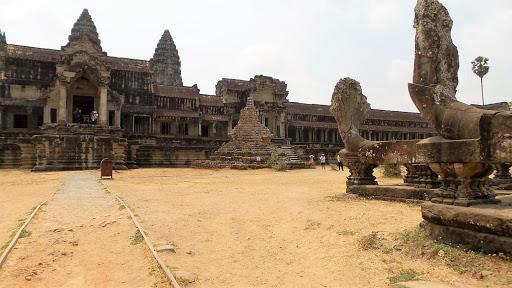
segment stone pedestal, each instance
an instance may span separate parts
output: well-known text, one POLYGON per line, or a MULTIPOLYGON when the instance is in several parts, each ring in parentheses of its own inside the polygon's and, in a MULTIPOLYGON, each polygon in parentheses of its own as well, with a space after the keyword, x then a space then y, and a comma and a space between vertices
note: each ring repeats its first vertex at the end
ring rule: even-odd
POLYGON ((340 156, 345 166, 349 168, 350 175, 347 178, 347 188, 354 185, 378 185, 378 183, 375 176, 373 176, 373 170, 378 166, 375 164, 365 163, 361 162, 359 153, 355 152, 349 152, 345 150, 340 151, 340 156))
POLYGON ((462 206, 469 206, 477 204, 493 204, 500 203, 500 200, 496 199, 496 192, 489 188, 489 176, 494 169, 491 164, 483 163, 476 163, 431 163, 430 166, 441 178, 442 186, 436 192, 431 202, 462 206))
POLYGON ((416 188, 426 188, 428 189, 441 187, 441 183, 438 179, 438 175, 430 168, 428 164, 416 163, 405 163, 404 165, 406 168, 407 173, 404 177, 404 181, 408 186, 412 186, 416 188))

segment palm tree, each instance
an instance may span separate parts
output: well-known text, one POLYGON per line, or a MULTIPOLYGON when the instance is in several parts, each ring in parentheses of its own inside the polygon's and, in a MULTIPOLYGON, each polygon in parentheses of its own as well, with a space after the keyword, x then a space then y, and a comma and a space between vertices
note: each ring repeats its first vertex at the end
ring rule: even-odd
POLYGON ((480 77, 481 81, 482 104, 483 105, 484 105, 483 86, 483 77, 487 74, 489 70, 489 66, 487 65, 489 60, 487 57, 479 56, 475 59, 475 60, 471 62, 472 66, 472 70, 476 75, 480 77))

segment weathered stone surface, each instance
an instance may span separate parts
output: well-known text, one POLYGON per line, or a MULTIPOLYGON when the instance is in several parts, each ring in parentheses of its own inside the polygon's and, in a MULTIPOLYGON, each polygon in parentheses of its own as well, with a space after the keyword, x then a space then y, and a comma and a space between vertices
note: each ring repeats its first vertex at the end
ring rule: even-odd
POLYGON ((449 285, 438 283, 427 281, 411 281, 407 282, 403 282, 397 283, 392 285, 393 288, 453 288, 455 287, 449 285))
POLYGON ((481 205, 470 207, 460 207, 449 205, 430 203, 424 203, 421 208, 423 219, 435 224, 461 228, 474 231, 504 236, 512 237, 512 207, 497 205, 481 205))
POLYGON ((508 112, 491 111, 477 108, 457 101, 455 95, 458 82, 457 74, 459 65, 458 52, 451 38, 452 21, 448 12, 444 6, 436 0, 419 0, 415 8, 415 16, 414 25, 416 29, 415 46, 415 59, 413 77, 413 84, 409 84, 409 90, 412 99, 419 111, 444 138, 453 140, 466 139, 476 139, 481 137, 485 139, 505 139, 504 134, 510 135, 512 114, 508 112))
POLYGON ((181 63, 177 49, 169 30, 165 30, 158 44, 153 57, 150 61, 154 74, 154 82, 157 84, 161 84, 178 86, 182 86, 181 63))
POLYGON ((101 42, 98 35, 96 27, 88 11, 88 9, 84 9, 82 13, 78 19, 75 23, 71 31, 69 38, 70 42, 79 40, 80 38, 85 37, 89 38, 89 40, 94 42, 96 45, 101 46, 101 42))
POLYGON ((126 139, 113 137, 107 137, 88 135, 69 135, 63 136, 49 135, 32 136, 32 141, 35 145, 38 151, 45 151, 45 153, 37 153, 37 161, 35 166, 29 167, 35 171, 75 170, 99 168, 100 160, 107 158, 114 162, 114 168, 123 170, 127 169, 124 163, 124 152, 127 144, 126 139))
POLYGON ((459 62, 457 49, 451 39, 452 20, 446 8, 436 0, 418 0, 415 10, 414 26, 416 30, 413 84, 408 84, 411 98, 421 113, 442 136, 420 141, 417 146, 417 161, 429 163, 431 169, 440 175, 442 186, 433 201, 440 203, 468 206, 481 202, 480 199, 489 199, 488 203, 494 202, 495 194, 489 187, 489 178, 492 168, 489 162, 508 162, 512 157, 512 142, 510 138, 512 131, 512 114, 508 111, 496 111, 480 109, 457 101, 455 95, 458 82, 457 73, 459 62))
POLYGON ((512 253, 512 237, 502 236, 487 233, 477 232, 470 230, 454 227, 439 225, 425 221, 423 221, 420 225, 426 232, 429 237, 450 245, 456 245, 462 249, 469 249, 477 252, 490 253, 497 253, 501 252, 508 253, 512 253))
POLYGON ((272 151, 278 148, 271 143, 272 135, 267 127, 266 127, 258 121, 258 110, 255 108, 253 99, 249 97, 245 108, 241 110, 239 122, 229 134, 230 141, 216 151, 211 157, 212 161, 219 164, 228 164, 229 168, 238 169, 261 168, 265 167, 266 161, 270 159, 272 151))
POLYGON ((430 200, 433 196, 435 189, 416 188, 408 186, 401 186, 369 185, 364 185, 360 186, 354 185, 347 188, 347 193, 357 194, 364 197, 370 197, 374 199, 383 200, 399 201, 418 200, 430 200))
POLYGON ((367 119, 371 108, 366 97, 362 94, 362 90, 359 82, 349 77, 340 79, 336 85, 332 95, 330 112, 335 118, 338 125, 338 129, 348 151, 353 152, 357 152, 362 142, 367 141, 359 135, 359 129, 362 122, 367 119))

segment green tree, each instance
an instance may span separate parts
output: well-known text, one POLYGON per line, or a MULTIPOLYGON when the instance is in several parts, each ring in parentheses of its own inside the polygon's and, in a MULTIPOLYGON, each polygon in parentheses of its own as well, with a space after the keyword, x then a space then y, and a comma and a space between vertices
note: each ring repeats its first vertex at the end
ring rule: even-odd
POLYGON ((488 63, 489 59, 487 57, 479 56, 475 59, 475 60, 471 62, 472 66, 472 70, 476 75, 480 77, 481 83, 482 103, 482 105, 484 105, 483 84, 483 77, 487 74, 489 70, 489 66, 488 63))

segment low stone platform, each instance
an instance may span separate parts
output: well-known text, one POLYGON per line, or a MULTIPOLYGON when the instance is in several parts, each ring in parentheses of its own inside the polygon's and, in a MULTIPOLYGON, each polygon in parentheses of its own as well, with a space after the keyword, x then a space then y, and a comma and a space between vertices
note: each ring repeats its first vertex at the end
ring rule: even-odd
POLYGON ((448 205, 432 203, 424 203, 421 208, 422 216, 424 220, 421 225, 430 237, 447 244, 458 245, 464 249, 470 249, 477 252, 490 253, 496 253, 503 252, 508 254, 512 254, 512 206, 504 205, 477 205, 470 207, 460 207, 452 205, 448 205))
POLYGON ((420 188, 415 188, 411 186, 403 185, 367 185, 355 186, 355 185, 347 188, 347 193, 357 194, 359 196, 371 198, 379 200, 395 201, 406 202, 412 200, 418 200, 422 201, 426 200, 430 200, 433 194, 436 189, 420 188))

